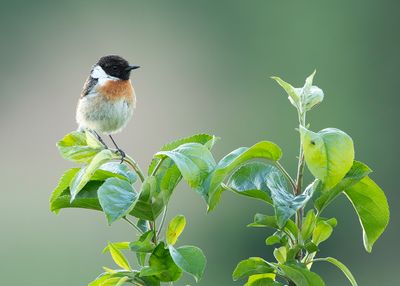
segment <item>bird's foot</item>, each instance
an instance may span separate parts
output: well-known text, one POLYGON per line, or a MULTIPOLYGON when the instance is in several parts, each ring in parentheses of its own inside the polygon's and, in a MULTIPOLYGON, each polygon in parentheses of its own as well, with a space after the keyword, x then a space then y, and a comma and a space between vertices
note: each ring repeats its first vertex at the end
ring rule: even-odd
POLYGON ((126 156, 125 152, 121 149, 118 148, 116 152, 120 154, 121 155, 121 159, 120 164, 122 164, 124 160, 124 159, 126 156))

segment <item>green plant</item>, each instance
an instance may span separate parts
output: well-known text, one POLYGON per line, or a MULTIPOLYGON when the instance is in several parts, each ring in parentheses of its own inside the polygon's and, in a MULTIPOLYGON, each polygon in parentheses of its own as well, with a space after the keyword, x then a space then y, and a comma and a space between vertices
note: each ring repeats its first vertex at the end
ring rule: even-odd
POLYGON ((88 286, 119 286, 129 283, 135 285, 157 286, 162 282, 178 281, 184 272, 193 276, 197 282, 202 277, 207 261, 202 251, 194 246, 174 247, 186 224, 185 216, 179 215, 173 218, 164 233, 163 228, 170 196, 182 178, 194 189, 203 194, 201 187, 205 178, 216 165, 210 151, 215 141, 215 136, 202 134, 178 140, 163 146, 161 151, 155 154, 146 176, 141 170, 138 164, 128 154, 120 164, 121 159, 117 150, 106 149, 90 132, 72 132, 64 137, 58 144, 59 151, 64 158, 84 166, 70 169, 63 174, 50 199, 50 209, 57 214, 61 208, 79 208, 102 211, 110 225, 117 220, 124 220, 137 231, 138 237, 135 241, 109 243, 103 252, 109 252, 120 269, 112 269, 104 267, 105 271, 88 286), (136 254, 136 266, 132 267, 129 257, 124 255, 123 250, 136 254))
POLYGON ((352 138, 340 129, 328 128, 316 133, 310 130, 306 122, 306 113, 323 101, 324 94, 321 89, 312 84, 315 72, 306 79, 303 88, 296 88, 277 77, 272 77, 286 92, 291 103, 297 110, 299 122, 300 146, 296 179, 292 178, 279 162, 283 151, 273 142, 260 142, 249 148, 239 148, 226 155, 217 165, 207 178, 204 188, 206 190, 209 210, 213 210, 218 202, 223 191, 228 190, 241 195, 264 201, 273 207, 275 215, 256 214, 250 227, 265 227, 275 229, 274 233, 266 238, 266 245, 277 245, 273 252, 277 262, 270 262, 258 257, 252 257, 239 263, 233 273, 233 280, 248 278, 245 286, 268 285, 276 286, 285 284, 303 286, 319 286, 324 285, 322 278, 310 270, 313 264, 319 262, 329 262, 338 267, 346 276, 353 286, 358 284, 346 266, 334 258, 316 258, 320 244, 329 238, 337 222, 335 218, 326 218, 322 216, 324 210, 334 199, 343 194, 349 199, 357 214, 362 228, 365 249, 370 252, 374 243, 384 231, 389 221, 389 209, 384 193, 369 176, 371 169, 364 164, 354 160, 354 150, 352 138), (303 177, 305 163, 315 180, 303 188, 303 177), (304 216, 305 206, 313 200, 313 205, 304 216))

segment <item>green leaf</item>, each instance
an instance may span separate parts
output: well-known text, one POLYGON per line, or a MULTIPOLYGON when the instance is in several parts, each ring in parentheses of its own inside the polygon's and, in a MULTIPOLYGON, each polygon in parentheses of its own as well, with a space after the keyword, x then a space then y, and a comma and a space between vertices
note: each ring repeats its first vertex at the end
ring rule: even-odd
POLYGON ((292 105, 299 109, 300 109, 301 104, 300 99, 300 89, 296 88, 295 88, 290 84, 278 77, 272 77, 286 92, 288 96, 289 101, 293 104, 292 105))
POLYGON ((51 211, 53 211, 57 213, 59 212, 59 208, 55 208, 54 206, 56 202, 62 194, 66 189, 69 189, 69 185, 71 181, 79 170, 79 168, 74 168, 66 171, 62 176, 59 181, 50 198, 50 207, 51 211))
POLYGON ((301 96, 300 94, 302 105, 302 110, 304 111, 308 111, 323 101, 324 95, 323 91, 318 87, 312 85, 314 76, 315 76, 316 71, 315 71, 306 79, 305 84, 301 90, 301 96))
POLYGON ((99 286, 104 282, 112 276, 108 273, 104 273, 98 277, 90 283, 89 282, 88 286, 99 286))
MULTIPOLYGON (((161 151, 170 151, 180 146, 181 145, 188 143, 198 143, 204 145, 205 145, 210 151, 213 146, 217 138, 214 136, 206 134, 199 134, 180 139, 177 140, 164 145, 160 150, 161 151)), ((158 163, 160 159, 158 158, 154 158, 151 163, 148 169, 148 175, 151 175, 154 169, 158 163)), ((166 160, 161 164, 165 165, 169 165, 170 161, 166 160)))
POLYGON ((268 237, 267 237, 265 241, 266 245, 270 245, 279 244, 281 241, 281 237, 277 235, 273 234, 275 235, 272 235, 268 237))
POLYGON ((184 246, 177 248, 175 248, 170 244, 169 249, 172 258, 177 266, 185 272, 193 276, 197 282, 202 278, 206 265, 206 258, 200 248, 193 246, 184 246))
POLYGON ((111 243, 108 244, 109 250, 114 261, 117 265, 126 270, 131 271, 131 268, 129 263, 125 256, 124 256, 120 250, 111 243))
POLYGON ((99 167, 99 168, 94 174, 91 179, 94 180, 104 180, 110 177, 117 177, 117 178, 125 180, 132 184, 133 184, 137 181, 137 177, 136 173, 131 170, 125 163, 115 162, 107 162, 99 167))
MULTIPOLYGON (((170 193, 167 188, 160 186, 155 176, 148 176, 142 184, 140 193, 137 201, 133 209, 130 214, 140 219, 154 221, 162 211, 166 204, 167 204, 172 191, 170 193)), ((165 174, 165 178, 171 178, 171 184, 175 184, 176 177, 172 178, 165 174)))
POLYGON ((212 155, 208 148, 201 144, 197 143, 186 143, 170 151, 161 151, 155 154, 155 156, 160 158, 169 157, 177 166, 184 179, 186 180, 191 187, 196 189, 200 187, 207 176, 214 168, 216 164, 212 155))
POLYGON ((266 202, 272 205, 272 200, 270 197, 270 192, 267 186, 265 178, 267 175, 274 167, 269 164, 266 164, 262 162, 251 162, 242 166, 235 171, 229 179, 226 185, 230 188, 229 189, 240 195, 246 196, 261 200, 266 202))
POLYGON ((116 178, 108 178, 102 185, 98 190, 98 196, 100 204, 106 216, 109 225, 125 216, 131 212, 137 199, 137 195, 133 188, 131 184, 124 180, 116 178))
MULTIPOLYGON (((336 185, 331 189, 325 190, 321 190, 319 195, 317 192, 316 196, 318 197, 315 201, 315 205, 318 211, 321 212, 342 192, 346 189, 349 188, 371 173, 371 169, 366 165, 358 161, 354 161, 352 167, 342 180, 336 185)), ((319 185, 318 189, 321 189, 319 185)))
POLYGON ((303 240, 304 241, 308 240, 313 232, 314 229, 316 225, 316 218, 314 210, 312 210, 312 209, 308 211, 304 221, 303 226, 301 232, 301 236, 303 240))
POLYGON ((300 131, 302 144, 304 151, 305 160, 309 169, 314 176, 322 181, 324 185, 324 189, 330 189, 342 180, 353 164, 354 156, 354 149, 353 142, 350 136, 338 129, 332 128, 323 129, 316 134, 300 125, 300 131))
POLYGON ((321 222, 318 222, 313 232, 312 238, 312 242, 316 245, 318 246, 320 243, 328 239, 331 235, 333 231, 333 229, 331 225, 324 221, 319 221, 321 222))
POLYGON ((170 282, 178 280, 182 276, 182 271, 174 262, 172 258, 168 249, 165 249, 165 246, 163 242, 160 243, 154 250, 149 259, 149 267, 142 268, 141 273, 140 271, 140 276, 154 276, 162 282, 170 282))
POLYGON ((275 248, 273 253, 275 258, 279 263, 284 264, 286 262, 287 256, 287 252, 286 247, 282 246, 283 247, 275 248))
POLYGON ((217 204, 223 191, 221 184, 228 176, 233 171, 246 162, 253 159, 263 159, 275 161, 279 160, 282 154, 281 150, 275 143, 264 141, 256 144, 249 148, 245 147, 238 148, 227 155, 219 162, 212 173, 211 172, 203 186, 204 191, 208 193, 208 211, 213 210, 217 204))
POLYGON ((186 219, 185 216, 181 215, 176 215, 170 222, 167 228, 166 235, 166 240, 168 245, 174 245, 177 241, 178 238, 183 231, 185 227, 186 223, 186 219))
POLYGON ((329 262, 339 268, 345 275, 351 283, 352 286, 358 286, 358 285, 354 277, 350 271, 343 263, 336 259, 331 257, 326 257, 328 258, 319 258, 315 260, 318 261, 324 261, 329 262))
POLYGON ((254 215, 254 222, 248 225, 248 227, 267 227, 276 229, 280 229, 279 228, 277 224, 276 217, 274 216, 270 216, 258 213, 254 215))
POLYGON ((280 228, 284 227, 287 221, 295 214, 297 210, 305 206, 312 196, 316 183, 315 182, 308 186, 304 192, 300 195, 296 196, 289 192, 285 178, 281 172, 275 167, 275 170, 270 172, 266 177, 267 185, 271 192, 271 197, 274 203, 274 207, 277 220, 277 223, 280 228))
POLYGON ((243 286, 282 286, 284 285, 276 281, 275 280, 275 274, 268 273, 266 274, 258 274, 249 276, 247 283, 243 286))
POLYGON ((133 251, 135 252, 146 253, 150 253, 154 250, 155 246, 152 240, 154 236, 154 231, 152 230, 150 230, 143 234, 142 234, 138 240, 129 244, 129 248, 133 251))
POLYGON ((387 227, 389 220, 389 207, 384 193, 378 185, 373 180, 368 177, 366 177, 349 188, 345 190, 345 194, 352 204, 359 218, 363 231, 363 238, 365 249, 370 253, 373 245, 387 227))
MULTIPOLYGON (((116 242, 111 244, 115 245, 113 246, 120 250, 125 249, 129 249, 129 242, 116 242)), ((109 247, 108 245, 103 249, 103 253, 105 253, 109 251, 109 247)))
POLYGON ((75 176, 70 183, 71 202, 73 201, 77 195, 91 178, 94 174, 97 169, 103 164, 113 159, 113 154, 110 150, 106 149, 95 155, 91 162, 86 166, 82 168, 75 176))
POLYGON ((61 140, 57 144, 60 153, 63 158, 74 162, 81 163, 86 163, 90 162, 95 155, 99 152, 104 149, 100 142, 93 138, 91 134, 82 132, 75 131, 68 134, 61 140))
POLYGON ((111 277, 105 280, 100 284, 98 285, 101 286, 121 286, 130 279, 129 277, 125 276, 123 277, 111 277))
POLYGON ((58 213, 61 209, 68 208, 80 208, 93 210, 102 211, 97 195, 97 189, 104 183, 101 181, 89 181, 71 203, 71 197, 68 185, 60 194, 55 195, 56 191, 58 192, 59 190, 55 190, 51 199, 50 206, 51 211, 58 213))
POLYGON ((251 257, 247 259, 239 262, 234 271, 232 275, 233 280, 236 281, 251 275, 257 274, 272 273, 274 272, 274 268, 271 267, 264 259, 257 257, 251 257))
POLYGON ((283 275, 291 280, 298 286, 324 286, 325 284, 321 277, 307 269, 305 266, 293 263, 289 263, 282 265, 278 265, 281 270, 283 275))

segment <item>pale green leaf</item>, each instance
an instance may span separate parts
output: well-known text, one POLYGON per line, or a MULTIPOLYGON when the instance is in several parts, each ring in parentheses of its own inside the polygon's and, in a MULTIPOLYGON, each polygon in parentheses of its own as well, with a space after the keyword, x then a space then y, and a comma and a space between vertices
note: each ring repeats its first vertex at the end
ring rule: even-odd
POLYGON ((292 105, 299 109, 301 105, 300 98, 300 89, 296 88, 295 88, 290 84, 278 77, 272 77, 286 92, 288 96, 289 101, 293 104, 292 105))
POLYGON ((331 225, 324 221, 319 221, 316 226, 313 232, 312 238, 312 242, 316 245, 318 246, 320 243, 328 239, 331 235, 333 231, 333 229, 331 225))
POLYGON ((167 228, 166 233, 166 241, 168 245, 174 245, 177 241, 178 238, 183 231, 185 227, 186 223, 186 219, 185 216, 181 215, 176 215, 170 222, 167 228))
POLYGON ((108 244, 109 250, 114 261, 117 265, 126 270, 131 271, 131 267, 128 261, 121 251, 111 243, 108 244))
POLYGON ((105 148, 98 144, 96 144, 94 140, 89 136, 89 146, 87 139, 88 139, 87 135, 83 132, 74 131, 68 134, 56 144, 58 148, 62 157, 68 160, 79 163, 86 163, 90 162, 95 155, 99 152, 105 148))
POLYGON ((354 156, 354 149, 353 142, 350 136, 338 129, 332 128, 323 129, 316 134, 300 125, 300 131, 302 144, 304 151, 305 160, 309 169, 314 176, 322 181, 324 185, 324 189, 330 189, 342 180, 353 164, 354 156))
POLYGON ((286 262, 287 256, 287 251, 286 247, 282 246, 283 247, 275 248, 273 253, 275 258, 279 263, 284 264, 286 262))
MULTIPOLYGON (((129 249, 129 242, 115 242, 113 243, 112 243, 114 247, 120 250, 127 249, 129 249)), ((109 245, 108 245, 103 249, 103 253, 105 253, 109 251, 109 245)))

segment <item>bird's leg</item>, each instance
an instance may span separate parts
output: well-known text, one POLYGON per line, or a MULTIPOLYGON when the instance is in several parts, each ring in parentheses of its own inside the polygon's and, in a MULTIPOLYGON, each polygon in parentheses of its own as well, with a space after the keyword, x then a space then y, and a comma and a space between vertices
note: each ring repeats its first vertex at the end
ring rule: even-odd
POLYGON ((108 149, 108 147, 101 137, 96 131, 92 130, 92 131, 100 142, 104 145, 105 149, 108 149))
POLYGON ((124 151, 121 149, 119 147, 116 143, 112 136, 110 134, 109 136, 111 140, 115 146, 117 150, 120 154, 121 156, 121 164, 122 164, 124 159, 126 155, 124 151))

